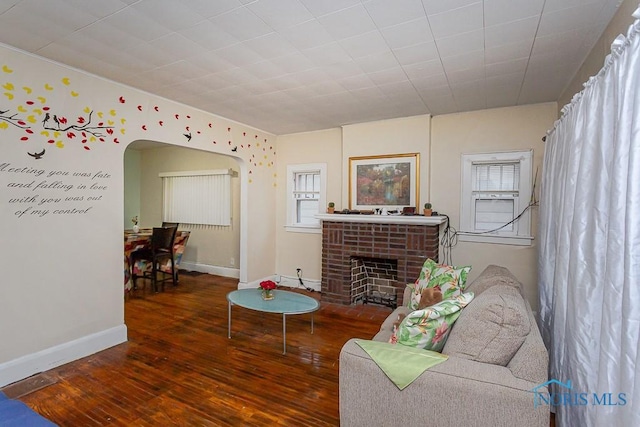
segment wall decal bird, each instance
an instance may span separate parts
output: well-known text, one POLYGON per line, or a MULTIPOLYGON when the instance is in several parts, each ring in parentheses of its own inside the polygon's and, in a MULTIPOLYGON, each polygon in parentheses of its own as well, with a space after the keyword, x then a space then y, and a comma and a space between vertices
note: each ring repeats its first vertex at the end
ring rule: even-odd
POLYGON ((189 132, 188 134, 186 133, 182 135, 185 136, 187 140, 187 142, 190 142, 192 137, 192 134, 189 132))
POLYGON ((31 153, 27 152, 27 154, 37 160, 42 158, 45 153, 46 149, 43 149, 41 152, 37 153, 31 153))
POLYGON ((233 152, 237 152, 238 148, 237 146, 234 146, 231 151, 233 152))

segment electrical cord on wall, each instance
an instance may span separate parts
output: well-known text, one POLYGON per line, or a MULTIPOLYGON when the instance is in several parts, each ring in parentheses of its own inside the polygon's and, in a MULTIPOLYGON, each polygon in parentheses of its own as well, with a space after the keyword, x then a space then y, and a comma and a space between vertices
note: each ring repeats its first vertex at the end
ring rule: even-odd
POLYGON ((443 262, 449 265, 453 265, 452 254, 452 249, 457 243, 457 230, 450 225, 450 220, 447 214, 439 214, 446 217, 446 226, 441 239, 440 243, 443 248, 443 262))
POLYGON ((299 268, 296 269, 296 270, 299 283, 300 286, 310 292, 313 292, 314 290, 314 289, 305 285, 302 279, 302 270, 299 268))

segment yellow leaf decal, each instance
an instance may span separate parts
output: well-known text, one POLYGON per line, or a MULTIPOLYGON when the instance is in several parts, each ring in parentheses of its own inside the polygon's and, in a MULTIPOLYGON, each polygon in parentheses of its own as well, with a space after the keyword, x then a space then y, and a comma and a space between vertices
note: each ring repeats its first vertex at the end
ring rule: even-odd
POLYGON ((49 91, 53 90, 53 87, 48 84, 45 84, 44 88, 49 91))
POLYGON ((90 142, 94 142, 96 141, 96 137, 92 136, 91 138, 90 136, 90 142))
POLYGON ((73 97, 77 97, 79 94, 76 92, 74 91, 72 91, 70 92, 73 97))
POLYGON ((27 94, 29 94, 33 91, 32 90, 30 87, 26 87, 26 86, 22 88, 27 94))
POLYGON ((8 125, 6 122, 0 122, 0 129, 7 129, 8 125))
POLYGON ((41 135, 48 137, 49 137, 49 132, 45 130, 43 131, 41 131, 41 135))
POLYGON ((121 128, 120 130, 121 134, 123 134, 124 136, 125 132, 125 128, 121 128))
POLYGON ((64 148, 64 143, 62 141, 58 140, 57 142, 56 140, 56 146, 59 148, 64 148))
POLYGON ((4 95, 10 100, 12 100, 14 98, 13 94, 9 93, 10 92, 5 92, 4 95))
POLYGON ((103 116, 103 112, 98 112, 97 114, 99 118, 102 118, 103 116))
POLYGON ((124 124, 126 121, 126 119, 125 118, 121 118, 120 122, 122 123, 120 124, 124 124))
POLYGON ((45 98, 41 96, 37 97, 37 99, 43 104, 47 103, 46 102, 46 98, 45 98))
POLYGON ((40 115, 42 115, 42 110, 38 108, 34 108, 32 111, 37 114, 40 115))
POLYGON ((83 111, 86 113, 90 113, 91 109, 87 106, 88 107, 85 107, 83 111))
POLYGON ((65 77, 61 80, 64 85, 69 85, 70 81, 68 77, 65 77))
POLYGON ((8 65, 3 65, 2 69, 3 71, 3 72, 7 73, 11 73, 14 71, 7 66, 8 65))
POLYGON ((111 116, 115 116, 116 115, 116 111, 115 109, 111 109, 113 110, 109 110, 111 111, 109 112, 111 116))
POLYGON ((109 126, 113 126, 114 125, 114 121, 110 120, 107 121, 107 122, 109 126))
POLYGON ((54 138, 57 138, 60 134, 60 132, 56 131, 53 133, 54 138))
POLYGON ((25 107, 21 105, 19 106, 18 106, 17 110, 24 113, 25 112, 27 112, 26 108, 23 108, 25 107))
POLYGON ((5 89, 9 91, 13 91, 14 89, 14 85, 12 83, 8 82, 2 86, 5 89))
POLYGON ((30 114, 27 118, 27 122, 28 121, 31 123, 36 123, 36 119, 35 116, 31 115, 30 114))

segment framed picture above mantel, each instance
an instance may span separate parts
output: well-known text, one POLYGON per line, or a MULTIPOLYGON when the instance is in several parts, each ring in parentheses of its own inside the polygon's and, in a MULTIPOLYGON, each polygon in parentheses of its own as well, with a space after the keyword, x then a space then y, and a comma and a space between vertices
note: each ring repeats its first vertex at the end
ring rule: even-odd
POLYGON ((419 153, 350 157, 349 162, 349 209, 356 210, 373 210, 381 208, 400 211, 406 206, 419 208, 419 153))

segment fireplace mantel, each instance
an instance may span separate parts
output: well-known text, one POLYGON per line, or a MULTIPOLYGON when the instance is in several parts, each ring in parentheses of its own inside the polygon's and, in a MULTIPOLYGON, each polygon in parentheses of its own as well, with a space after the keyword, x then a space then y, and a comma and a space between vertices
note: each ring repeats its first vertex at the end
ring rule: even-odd
POLYGON ((434 216, 428 217, 417 215, 413 216, 393 215, 373 215, 351 214, 319 214, 315 216, 322 221, 345 222, 365 223, 388 224, 429 225, 439 225, 446 222, 446 216, 434 216))

